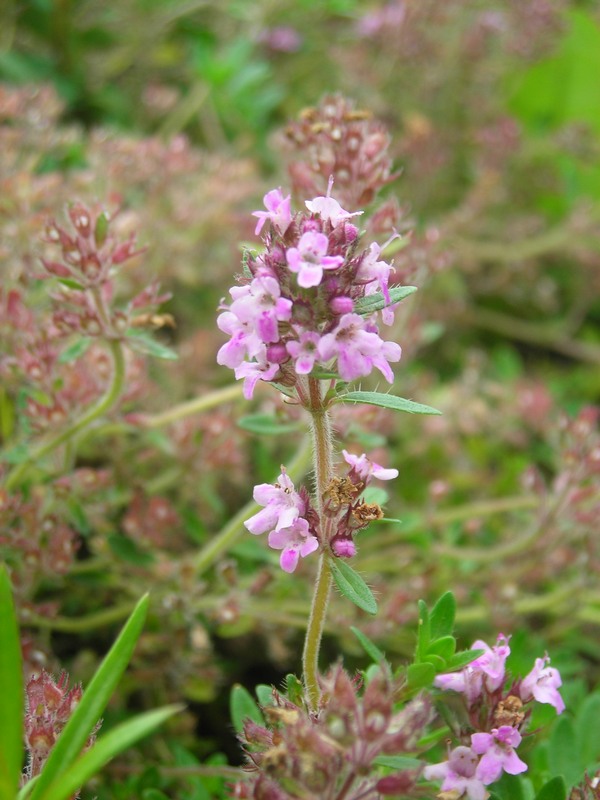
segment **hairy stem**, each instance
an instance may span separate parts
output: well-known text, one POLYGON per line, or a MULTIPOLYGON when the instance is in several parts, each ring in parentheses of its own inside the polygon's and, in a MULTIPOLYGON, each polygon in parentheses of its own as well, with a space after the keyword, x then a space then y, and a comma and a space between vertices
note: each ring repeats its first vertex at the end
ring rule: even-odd
POLYGON ((42 443, 34 449, 27 461, 16 466, 8 475, 5 484, 7 491, 17 485, 31 464, 40 460, 70 440, 78 433, 86 428, 112 408, 122 393, 125 376, 125 361, 123 349, 121 342, 113 340, 108 343, 113 360, 113 372, 110 384, 105 394, 77 420, 54 437, 42 443))
MULTIPOLYGON (((320 695, 318 679, 318 659, 332 582, 332 575, 329 563, 329 552, 324 549, 321 555, 305 640, 302 661, 303 677, 310 706, 314 709, 317 707, 320 695)), ((319 380, 309 378, 308 383, 310 403, 308 409, 312 418, 312 431, 316 497, 315 504, 321 520, 321 544, 325 549, 330 537, 329 522, 322 513, 322 498, 333 475, 333 458, 331 428, 329 413, 323 402, 319 380)))

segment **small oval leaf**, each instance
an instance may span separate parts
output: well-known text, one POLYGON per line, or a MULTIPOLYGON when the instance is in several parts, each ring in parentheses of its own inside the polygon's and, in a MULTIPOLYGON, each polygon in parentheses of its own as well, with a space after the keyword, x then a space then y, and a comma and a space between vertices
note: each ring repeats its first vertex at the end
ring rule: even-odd
POLYGON ((367 654, 376 664, 385 661, 385 655, 364 633, 354 626, 351 626, 351 630, 367 654))
POLYGON ((413 286, 404 286, 402 287, 391 287, 389 291, 391 303, 387 303, 382 293, 378 292, 362 298, 355 303, 354 311, 358 314, 363 315, 367 315, 399 302, 417 291, 417 287, 413 286))
POLYGON ((456 601, 453 592, 449 591, 442 595, 435 604, 431 612, 431 633, 432 639, 449 636, 453 633, 454 622, 456 611, 456 601))
POLYGON ((376 392, 358 391, 354 391, 338 396, 337 401, 347 403, 363 403, 415 414, 441 415, 440 411, 429 406, 421 404, 393 395, 376 392))
POLYGON ((295 432, 301 429, 298 423, 288 422, 280 422, 276 417, 266 414, 256 414, 244 416, 237 421, 238 426, 247 431, 260 435, 278 435, 295 432))
POLYGON ((243 732, 243 724, 245 719, 249 718, 260 725, 264 725, 264 718, 257 704, 252 696, 245 687, 239 684, 235 684, 232 689, 230 697, 230 713, 233 726, 238 733, 243 732))
POLYGON ((361 576, 357 573, 346 563, 340 559, 329 561, 330 568, 335 582, 340 592, 348 599, 360 608, 370 614, 376 614, 378 609, 377 603, 371 591, 361 576))

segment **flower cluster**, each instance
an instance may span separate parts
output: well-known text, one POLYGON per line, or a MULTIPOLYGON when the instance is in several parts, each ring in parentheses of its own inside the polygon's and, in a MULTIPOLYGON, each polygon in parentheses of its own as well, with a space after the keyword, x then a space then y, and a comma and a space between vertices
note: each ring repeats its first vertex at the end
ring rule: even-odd
MULTIPOLYGON (((25 731, 25 743, 29 757, 24 779, 29 780, 39 774, 59 736, 82 697, 82 688, 79 683, 68 690, 69 675, 63 671, 56 682, 47 671, 42 670, 39 676, 31 678, 26 687, 26 710, 24 723, 25 731)), ((85 745, 86 750, 92 746, 101 723, 99 722, 92 731, 85 745)), ((80 797, 77 792, 70 800, 80 797)))
POLYGON ((393 375, 390 363, 400 360, 402 350, 397 343, 383 340, 379 334, 377 313, 361 313, 360 299, 381 291, 386 305, 382 321, 388 325, 394 320, 388 283, 393 266, 380 259, 382 248, 373 242, 368 250, 359 250, 359 232, 350 219, 363 212, 347 212, 330 196, 332 181, 327 194, 306 202, 306 211, 292 215, 290 196, 284 197, 280 189, 271 190, 264 198, 266 211, 257 211, 256 235, 263 233, 265 249, 261 254, 247 254, 242 285, 230 289, 231 303, 223 306, 217 324, 231 339, 218 350, 217 362, 235 370, 236 379, 244 379, 244 395, 250 399, 258 380, 275 381, 292 386, 316 367, 334 370, 344 382, 366 376, 375 368, 391 383, 393 375))
POLYGON ((284 467, 275 485, 262 484, 255 486, 253 495, 255 502, 265 507, 245 522, 245 526, 253 535, 269 532, 268 545, 274 549, 281 550, 280 565, 284 571, 291 573, 297 568, 300 557, 304 558, 317 550, 321 544, 328 547, 333 555, 339 557, 352 557, 357 552, 353 536, 375 519, 381 518, 383 512, 377 504, 365 503, 360 495, 373 478, 388 480, 397 477, 399 470, 386 468, 369 460, 365 454, 357 456, 343 450, 344 459, 351 467, 346 477, 333 477, 323 497, 323 520, 312 506, 308 492, 304 486, 297 492, 284 467))
POLYGON ((361 798, 404 795, 413 789, 420 773, 419 764, 384 776, 374 763, 378 757, 412 752, 432 716, 431 704, 424 698, 419 697, 406 704, 401 710, 395 710, 394 699, 398 688, 385 669, 381 669, 361 692, 360 681, 353 679, 337 664, 322 679, 322 700, 318 715, 308 713, 301 703, 295 704, 273 689, 273 704, 263 708, 269 728, 247 719, 241 739, 247 750, 250 781, 236 784, 234 796, 240 798, 271 798, 275 800, 288 800, 299 797, 343 797, 352 800, 361 798))
POLYGON ((566 708, 559 692, 561 680, 558 670, 549 666, 549 657, 536 659, 534 667, 525 678, 512 682, 506 691, 507 677, 505 665, 510 649, 507 637, 500 635, 495 646, 489 647, 485 642, 476 641, 471 648, 485 652, 459 672, 437 675, 434 685, 441 689, 456 692, 462 695, 470 726, 461 737, 462 743, 450 752, 446 761, 425 767, 424 775, 428 780, 442 780, 442 792, 455 792, 457 797, 465 796, 472 800, 486 800, 490 795, 486 787, 499 779, 503 772, 514 775, 527 771, 527 766, 515 752, 522 740, 522 731, 531 712, 527 705, 533 700, 553 705, 559 715, 566 708))
POLYGON ((339 94, 324 96, 318 106, 304 109, 298 120, 289 124, 285 130, 290 156, 289 172, 295 195, 311 197, 326 186, 330 175, 335 175, 337 193, 344 204, 361 206, 370 203, 381 188, 395 179, 398 174, 392 174, 392 161, 389 151, 391 137, 383 124, 374 118, 369 111, 355 108, 352 102, 339 94))

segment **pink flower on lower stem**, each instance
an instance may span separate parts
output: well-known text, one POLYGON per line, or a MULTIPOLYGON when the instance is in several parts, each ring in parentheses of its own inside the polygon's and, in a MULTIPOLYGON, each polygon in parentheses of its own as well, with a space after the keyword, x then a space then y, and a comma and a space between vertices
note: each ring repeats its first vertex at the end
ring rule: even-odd
POLYGON ((350 453, 344 449, 342 452, 345 460, 352 468, 352 470, 359 479, 366 484, 370 483, 372 477, 381 480, 390 480, 398 477, 399 471, 394 468, 386 468, 372 461, 364 454, 357 456, 350 453))
POLYGON ((513 775, 519 774, 526 771, 528 767, 518 756, 514 750, 521 742, 522 737, 516 728, 506 725, 487 733, 483 732, 472 734, 471 739, 471 746, 474 752, 482 756, 476 771, 477 776, 486 786, 498 780, 503 771, 513 775))
POLYGON ((489 794, 482 780, 477 776, 478 758, 473 749, 465 746, 460 746, 452 750, 447 761, 425 767, 423 774, 427 780, 442 780, 441 791, 446 792, 458 792, 456 796, 461 798, 465 795, 471 800, 487 800, 489 794))
POLYGON ((274 549, 282 550, 280 561, 281 568, 291 574, 296 568, 300 557, 305 557, 316 550, 319 545, 317 538, 310 533, 308 522, 303 518, 299 517, 291 526, 271 531, 268 538, 268 545, 274 549))
POLYGON ((531 671, 520 683, 519 692, 521 698, 525 703, 533 698, 539 702, 553 705, 559 715, 566 709, 564 702, 558 690, 562 683, 561 677, 558 670, 548 666, 550 659, 546 657, 536 659, 534 667, 531 671))
POLYGON ((252 534, 260 534, 269 530, 287 528, 295 523, 297 519, 306 512, 306 503, 295 489, 292 481, 282 466, 282 472, 274 485, 265 483, 255 486, 253 494, 255 502, 265 507, 243 524, 252 534))
POLYGON ((433 683, 438 689, 455 691, 464 694, 469 708, 480 697, 484 684, 488 690, 493 692, 503 684, 505 679, 505 662, 510 652, 508 638, 500 634, 494 647, 490 648, 486 643, 480 640, 474 642, 471 649, 481 649, 485 652, 459 672, 437 675, 433 683))

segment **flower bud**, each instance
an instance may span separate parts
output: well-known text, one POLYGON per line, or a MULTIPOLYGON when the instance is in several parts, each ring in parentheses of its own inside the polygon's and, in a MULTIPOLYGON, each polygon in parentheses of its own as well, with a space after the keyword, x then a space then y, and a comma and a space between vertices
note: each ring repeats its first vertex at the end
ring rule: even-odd
POLYGON ((330 302, 330 307, 333 313, 340 315, 353 312, 354 306, 354 301, 349 297, 339 295, 341 296, 334 297, 330 302))

